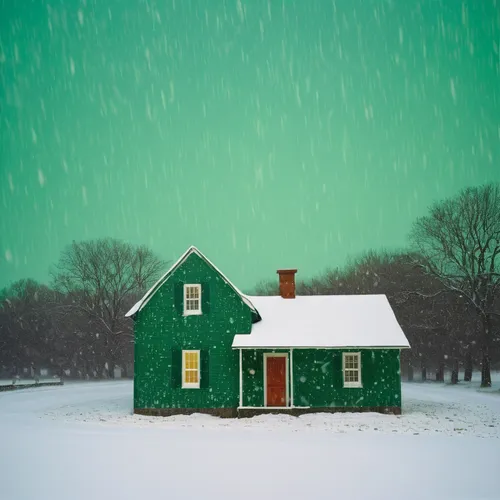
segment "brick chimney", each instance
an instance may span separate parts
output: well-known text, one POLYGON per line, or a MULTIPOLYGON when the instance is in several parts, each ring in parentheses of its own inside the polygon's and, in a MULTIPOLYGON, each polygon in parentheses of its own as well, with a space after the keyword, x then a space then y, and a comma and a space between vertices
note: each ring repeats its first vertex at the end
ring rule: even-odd
POLYGON ((279 284, 280 294, 282 298, 287 299, 295 299, 295 274, 297 271, 297 269, 282 269, 276 271, 279 275, 279 284))

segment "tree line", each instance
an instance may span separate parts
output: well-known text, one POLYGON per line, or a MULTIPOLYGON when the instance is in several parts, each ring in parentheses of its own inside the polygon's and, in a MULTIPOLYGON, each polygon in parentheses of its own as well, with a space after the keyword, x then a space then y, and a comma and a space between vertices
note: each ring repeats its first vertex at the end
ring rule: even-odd
POLYGON ((114 377, 115 367, 120 367, 123 373, 130 376, 133 359, 133 331, 131 321, 124 317, 126 311, 155 283, 166 264, 145 246, 136 246, 112 239, 100 239, 91 241, 74 242, 65 249, 51 272, 52 278, 50 287, 29 279, 16 282, 1 292, 0 307, 0 375, 7 376, 23 375, 24 369, 34 376, 38 376, 41 368, 46 368, 57 374, 69 373, 70 377, 77 378, 114 377))
MULTIPOLYGON (((369 252, 341 268, 329 269, 312 279, 297 283, 297 293, 302 295, 325 294, 386 294, 412 347, 402 352, 402 368, 410 380, 416 367, 424 379, 433 371, 436 379, 443 380, 445 367, 452 371, 452 382, 457 383, 461 367, 469 381, 474 368, 481 368, 481 385, 491 386, 491 363, 500 363, 500 184, 466 188, 454 197, 434 204, 426 215, 417 219, 411 229, 408 248, 398 252, 369 252)), ((27 280, 18 281, 0 293, 0 376, 13 376, 28 367, 35 374, 43 367, 75 377, 114 377, 114 367, 120 367, 126 375, 131 375, 133 359, 133 323, 123 315, 157 280, 167 265, 148 248, 110 239, 74 242, 65 249, 51 272, 52 278, 50 286, 27 280)), ((255 294, 278 294, 277 282, 258 283, 255 294)))
MULTIPOLYGON (((458 383, 459 370, 463 367, 465 380, 471 380, 473 367, 481 368, 481 386, 491 387, 491 363, 500 364, 500 184, 489 184, 483 186, 466 188, 454 197, 434 204, 427 215, 416 219, 411 230, 409 248, 398 252, 370 252, 339 269, 327 270, 318 277, 297 283, 297 293, 303 295, 326 294, 386 294, 412 347, 402 352, 402 368, 412 380, 414 367, 420 369, 424 380, 432 369, 437 380, 443 380, 445 367, 450 370, 452 383, 458 383)), ((262 282, 257 288, 258 295, 278 294, 278 286, 273 282, 262 282)))

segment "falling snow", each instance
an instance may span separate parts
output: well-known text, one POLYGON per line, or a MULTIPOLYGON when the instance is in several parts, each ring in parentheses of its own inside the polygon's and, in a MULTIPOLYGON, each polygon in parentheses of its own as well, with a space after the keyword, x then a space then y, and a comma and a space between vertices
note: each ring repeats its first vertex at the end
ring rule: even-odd
POLYGON ((68 242, 105 235, 152 245, 154 251, 169 261, 191 243, 219 252, 219 262, 229 263, 231 274, 242 287, 250 288, 270 274, 264 264, 276 269, 287 259, 305 278, 371 249, 404 247, 413 220, 433 202, 455 193, 464 186, 500 180, 500 85, 498 4, 466 0, 443 8, 439 1, 421 0, 410 10, 401 3, 333 2, 221 0, 210 2, 117 2, 112 5, 73 0, 61 3, 38 0, 0 7, 1 38, 0 43, 0 154, 0 203, 7 216, 0 219, 1 240, 20 256, 18 264, 0 268, 0 286, 26 275, 47 282, 50 267, 68 242), (41 228, 36 235, 18 229, 26 226, 41 228))
POLYGON ((450 79, 450 89, 452 97, 454 102, 456 102, 457 97, 456 94, 455 82, 454 79, 450 79))
POLYGON ((41 187, 43 187, 45 184, 45 177, 43 171, 40 169, 38 169, 38 181, 41 187))

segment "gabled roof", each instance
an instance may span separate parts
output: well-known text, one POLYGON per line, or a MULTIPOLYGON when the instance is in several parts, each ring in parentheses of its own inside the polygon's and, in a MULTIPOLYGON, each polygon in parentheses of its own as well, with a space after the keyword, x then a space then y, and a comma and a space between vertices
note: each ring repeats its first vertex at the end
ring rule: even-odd
POLYGON ((132 317, 144 307, 157 291, 180 265, 193 253, 197 255, 202 259, 219 274, 224 281, 235 291, 258 317, 258 313, 248 297, 243 294, 207 257, 199 250, 194 246, 190 246, 186 251, 169 269, 132 308, 126 313, 125 317, 132 317))
POLYGON ((409 343, 403 332, 385 295, 331 295, 327 296, 298 296, 294 299, 284 299, 279 296, 261 296, 248 298, 258 310, 262 320, 252 325, 252 333, 235 335, 232 348, 361 348, 410 348, 409 343))

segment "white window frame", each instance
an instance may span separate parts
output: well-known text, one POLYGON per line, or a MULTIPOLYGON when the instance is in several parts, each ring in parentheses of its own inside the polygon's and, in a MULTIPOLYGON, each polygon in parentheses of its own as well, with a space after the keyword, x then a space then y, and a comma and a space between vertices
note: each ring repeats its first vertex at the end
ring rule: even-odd
MULTIPOLYGON (((361 352, 343 352, 342 362, 343 382, 343 388, 362 388, 362 381, 361 352), (346 382, 346 356, 357 356, 358 360, 358 370, 357 368, 358 376, 358 382, 346 382)), ((357 371, 349 368, 348 371, 357 371)))
MULTIPOLYGON (((182 388, 187 389, 199 389, 200 387, 201 361, 200 350, 182 350, 182 388), (185 363, 185 353, 196 353, 198 357, 198 366, 197 370, 198 376, 197 378, 198 382, 196 383, 189 383, 185 382, 185 376, 186 372, 185 363)), ((188 369, 191 371, 195 371, 196 370, 188 369)))
POLYGON ((184 316, 195 315, 201 315, 202 313, 201 305, 202 297, 202 289, 201 284, 184 284, 183 294, 184 316), (189 288, 194 288, 198 289, 198 301, 199 301, 197 309, 187 309, 187 300, 194 300, 187 298, 187 292, 189 288))

